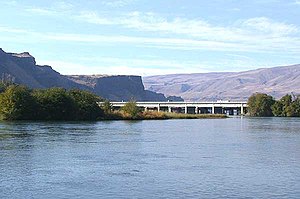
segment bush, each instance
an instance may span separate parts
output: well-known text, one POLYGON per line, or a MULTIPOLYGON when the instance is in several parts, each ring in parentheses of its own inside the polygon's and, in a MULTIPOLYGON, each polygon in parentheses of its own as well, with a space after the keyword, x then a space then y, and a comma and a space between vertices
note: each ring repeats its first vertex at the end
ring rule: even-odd
POLYGON ((73 119, 78 120, 95 120, 103 116, 103 111, 99 106, 97 103, 101 100, 98 96, 87 91, 79 90, 75 89, 68 92, 75 104, 75 113, 73 119))
POLYGON ((274 116, 284 117, 288 116, 288 112, 287 112, 289 108, 292 103, 292 96, 290 95, 286 95, 284 96, 279 100, 275 102, 271 108, 272 108, 272 113, 273 111, 274 116))
POLYGON ((266 117, 273 116, 272 110, 271 108, 275 102, 275 101, 272 96, 270 96, 266 94, 260 93, 255 93, 257 94, 253 94, 248 100, 248 111, 250 115, 251 116, 266 117))
POLYGON ((62 88, 54 88, 35 90, 30 90, 24 86, 0 84, 0 119, 5 120, 29 120, 33 119, 40 120, 95 120, 104 116, 103 110, 99 107, 98 102, 101 101, 101 98, 87 91, 77 90, 73 90, 67 91, 62 88))
POLYGON ((4 83, 0 83, 0 93, 3 93, 6 89, 6 85, 4 83))
POLYGON ((107 100, 105 100, 102 105, 101 108, 104 112, 107 116, 108 115, 111 114, 113 109, 113 105, 107 100))
POLYGON ((163 112, 151 111, 145 111, 139 114, 139 116, 143 119, 168 119, 167 115, 165 115, 167 114, 163 112))
POLYGON ((285 112, 286 112, 286 116, 291 117, 300 117, 300 100, 299 96, 292 102, 291 103, 286 109, 285 112))
POLYGON ((35 108, 37 104, 35 98, 31 95, 31 91, 25 87, 16 85, 11 85, 6 88, 4 92, 0 94, 0 118, 4 120, 27 120, 34 119, 36 116, 35 112, 36 114, 35 108))
POLYGON ((41 90, 37 90, 33 92, 33 96, 35 97, 38 104, 38 116, 37 118, 41 120, 75 120, 74 115, 76 115, 76 107, 75 100, 67 93, 65 89, 61 88, 48 88, 50 89, 41 90))
POLYGON ((131 116, 132 119, 136 119, 138 118, 138 114, 141 112, 142 112, 140 108, 137 106, 135 101, 130 101, 126 103, 121 109, 123 112, 131 116))

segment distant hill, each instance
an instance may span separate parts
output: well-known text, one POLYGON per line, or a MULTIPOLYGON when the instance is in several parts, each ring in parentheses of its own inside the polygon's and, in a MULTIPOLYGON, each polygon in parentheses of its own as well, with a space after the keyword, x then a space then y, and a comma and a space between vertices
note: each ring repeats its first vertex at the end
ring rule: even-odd
POLYGON ((172 95, 181 96, 185 101, 214 100, 246 100, 252 94, 256 92, 261 92, 266 93, 278 98, 288 93, 300 94, 300 65, 293 65, 291 66, 286 66, 270 68, 265 68, 241 72, 206 73, 192 74, 184 74, 164 75, 143 77, 145 88, 155 92, 163 93, 167 96, 172 95))
POLYGON ((26 85, 31 88, 38 88, 61 87, 68 89, 75 88, 88 90, 98 95, 113 101, 126 101, 133 99, 140 101, 167 101, 165 95, 146 90, 145 91, 141 76, 107 76, 103 75, 83 76, 65 76, 52 69, 50 66, 43 66, 37 65, 34 57, 27 52, 21 53, 6 53, 0 47, 0 81, 8 81, 26 85))

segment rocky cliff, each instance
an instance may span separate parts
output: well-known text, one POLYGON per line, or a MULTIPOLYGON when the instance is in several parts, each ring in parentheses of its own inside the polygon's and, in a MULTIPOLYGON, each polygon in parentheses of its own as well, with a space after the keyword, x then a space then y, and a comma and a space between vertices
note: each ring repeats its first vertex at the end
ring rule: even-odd
POLYGON ((140 76, 107 76, 103 75, 93 76, 65 76, 52 69, 50 66, 43 66, 37 65, 34 57, 27 52, 21 53, 6 53, 0 47, 0 79, 3 81, 8 81, 26 85, 31 88, 38 88, 61 87, 68 89, 75 88, 92 91, 98 95, 113 101, 117 101, 133 99, 141 101, 167 101, 163 94, 159 94, 152 91, 145 90, 142 80, 140 76))
POLYGON ((168 96, 173 95, 181 96, 186 101, 193 101, 224 100, 247 100, 250 95, 256 92, 261 92, 269 94, 277 98, 279 98, 288 93, 300 94, 300 65, 294 65, 290 66, 286 66, 260 69, 241 72, 215 73, 189 74, 180 74, 144 77, 143 80, 146 88, 155 92, 161 92, 168 96))
POLYGON ((27 52, 21 53, 6 53, 0 48, 0 74, 1 80, 6 81, 10 81, 26 85, 32 88, 40 88, 59 87, 63 87, 67 89, 74 88, 87 89, 89 88, 77 84, 68 79, 54 70, 49 66, 41 66, 37 65, 34 57, 27 52))
POLYGON ((165 95, 156 93, 152 91, 145 90, 142 80, 141 76, 127 76, 123 75, 109 76, 101 76, 97 75, 91 76, 78 75, 74 76, 66 76, 71 80, 79 84, 90 87, 95 93, 113 101, 127 101, 132 99, 139 101, 166 101, 165 95))

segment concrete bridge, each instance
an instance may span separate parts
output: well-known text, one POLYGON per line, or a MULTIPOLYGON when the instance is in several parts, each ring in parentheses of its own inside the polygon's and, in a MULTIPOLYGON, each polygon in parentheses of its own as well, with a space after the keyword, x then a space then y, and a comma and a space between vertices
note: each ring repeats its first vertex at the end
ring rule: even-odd
MULTIPOLYGON (((217 101, 215 102, 136 102, 137 106, 142 108, 146 111, 158 111, 173 112, 189 114, 216 114, 239 115, 243 115, 247 113, 247 102, 241 102, 221 101, 217 101)), ((112 106, 116 109, 120 108, 126 104, 126 102, 111 102, 112 106)))

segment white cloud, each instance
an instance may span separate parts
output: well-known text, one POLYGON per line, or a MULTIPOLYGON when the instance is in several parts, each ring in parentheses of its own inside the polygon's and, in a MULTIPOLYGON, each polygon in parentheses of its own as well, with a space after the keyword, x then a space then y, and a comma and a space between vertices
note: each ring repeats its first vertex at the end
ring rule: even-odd
POLYGON ((254 18, 238 21, 229 26, 216 26, 200 19, 189 19, 181 18, 167 19, 153 13, 147 13, 133 12, 123 16, 113 18, 111 17, 101 16, 95 12, 83 12, 75 19, 94 24, 103 25, 113 25, 124 28, 141 31, 142 32, 155 32, 155 33, 168 35, 172 37, 191 37, 197 39, 212 41, 233 42, 250 42, 272 38, 284 37, 299 33, 299 29, 295 25, 276 22, 270 19, 263 17, 254 18))
POLYGON ((5 1, 0 3, 2 3, 10 6, 14 6, 18 5, 18 2, 16 0, 7 0, 5 1))
POLYGON ((49 9, 43 8, 33 7, 29 7, 31 8, 27 8, 26 11, 32 13, 36 14, 49 16, 52 15, 56 15, 57 13, 56 11, 49 9))
POLYGON ((294 25, 290 25, 283 23, 274 22, 271 20, 267 18, 263 17, 258 17, 260 18, 252 18, 245 21, 242 24, 246 27, 253 31, 257 31, 261 33, 265 33, 269 35, 274 35, 278 36, 283 35, 288 35, 293 34, 298 32, 298 28, 294 25))
MULTIPOLYGON (((21 41, 37 41, 41 42, 58 41, 64 42, 91 43, 97 44, 102 46, 107 45, 116 45, 125 44, 138 47, 148 48, 169 49, 187 51, 201 50, 206 51, 216 51, 239 52, 237 51, 248 52, 277 53, 284 50, 286 54, 293 53, 300 54, 300 38, 295 36, 277 34, 267 35, 249 35, 240 34, 239 36, 236 30, 237 35, 232 35, 232 39, 230 33, 226 34, 224 33, 223 37, 217 38, 211 37, 207 32, 207 38, 187 37, 172 37, 167 35, 163 37, 155 37, 155 35, 145 37, 141 36, 112 35, 86 34, 75 34, 53 33, 48 33, 36 32, 32 30, 28 31, 21 29, 0 26, 1 32, 16 33, 10 36, 14 42, 18 42, 19 38, 21 41)), ((297 29, 288 29, 284 26, 277 29, 284 29, 286 33, 290 30, 290 34, 297 29)), ((251 23, 247 22, 242 24, 247 27, 251 24, 251 28, 256 27, 251 23)), ((269 32, 274 30, 270 28, 269 32)))
MULTIPOLYGON (((87 34, 44 33, 31 30, 27 31, 22 29, 0 26, 0 32, 11 33, 15 33, 4 35, 2 40, 10 36, 12 42, 23 42, 21 41, 45 43, 58 41, 60 42, 84 45, 97 45, 105 48, 106 45, 115 46, 123 45, 147 48, 167 49, 185 51, 216 51, 220 51, 228 53, 235 52, 250 52, 273 53, 300 56, 300 44, 299 27, 294 25, 275 21, 264 17, 260 17, 242 20, 239 20, 227 26, 216 25, 200 19, 172 18, 165 18, 153 13, 148 13, 134 12, 117 17, 101 15, 96 12, 81 12, 77 17, 72 11, 65 16, 84 22, 101 26, 111 26, 120 30, 124 29, 138 32, 139 34, 130 34, 133 32, 127 31, 127 35, 87 34)), ((148 75, 174 73, 181 73, 182 71, 197 72, 205 72, 208 64, 190 62, 186 61, 156 60, 134 59, 133 60, 107 57, 98 62, 101 67, 95 66, 86 66, 75 63, 56 61, 46 61, 42 63, 51 65, 60 72, 64 74, 69 74, 75 71, 85 72, 85 74, 97 74, 101 73, 114 74, 121 74, 120 70, 125 74, 131 74, 148 75), (166 66, 158 68, 152 66, 166 66)), ((51 8, 28 8, 28 12, 34 12, 38 14, 50 15, 55 14, 56 10, 51 8)), ((233 58, 237 60, 235 66, 245 66, 252 61, 239 58, 233 58)), ((223 61, 218 65, 229 65, 235 61, 229 59, 230 62, 223 61)), ((62 6, 68 12, 69 6, 62 6)))
MULTIPOLYGON (((77 74, 86 75, 102 74, 117 75, 115 74, 122 75, 139 75, 144 76, 160 74, 182 73, 182 67, 184 67, 186 71, 193 72, 209 72, 199 65, 197 67, 193 66, 172 67, 166 67, 148 68, 143 65, 138 66, 134 65, 131 65, 130 61, 121 64, 120 59, 111 58, 111 61, 107 60, 100 66, 88 66, 76 63, 71 62, 46 60, 38 61, 38 64, 43 65, 52 65, 53 69, 65 75, 79 75, 77 74), (73 72, 77 70, 79 72, 73 72)), ((141 60, 138 62, 147 64, 148 60, 141 60)), ((170 62, 167 60, 163 60, 165 61, 160 62, 164 64, 170 62)), ((169 64, 174 65, 174 62, 169 64)))
POLYGON ((71 34, 43 34, 39 35, 46 40, 51 40, 69 42, 97 43, 102 43, 100 44, 109 43, 117 43, 118 45, 121 43, 125 43, 138 46, 137 45, 145 47, 158 48, 178 49, 185 50, 209 50, 222 51, 226 50, 233 51, 241 51, 239 50, 248 51, 258 51, 257 47, 246 45, 242 46, 238 44, 213 41, 200 40, 190 39, 163 38, 157 37, 155 38, 147 37, 121 36, 122 35, 117 36, 95 35, 71 34))
POLYGON ((110 44, 119 45, 122 43, 143 47, 154 48, 181 50, 189 50, 231 51, 264 52, 270 53, 271 52, 281 52, 284 48, 287 52, 294 53, 300 53, 300 38, 267 38, 259 40, 252 40, 244 42, 215 41, 211 40, 187 39, 174 38, 162 37, 145 37, 125 36, 119 35, 115 36, 99 35, 71 34, 59 34, 47 33, 43 34, 35 35, 46 41, 52 40, 53 41, 73 42, 88 43, 98 43, 102 45, 106 44, 110 44))
POLYGON ((85 21, 89 23, 105 25, 112 25, 119 24, 117 23, 111 19, 104 17, 102 17, 98 16, 96 12, 90 12, 84 11, 82 12, 81 12, 79 16, 74 16, 75 19, 79 19, 83 21, 85 21))
POLYGON ((300 0, 295 0, 294 4, 299 5, 300 5, 300 0))
POLYGON ((0 32, 16 33, 28 33, 28 31, 24 29, 16 28, 11 27, 3 26, 0 25, 0 32))
POLYGON ((59 16, 69 14, 71 14, 74 7, 73 4, 62 1, 58 2, 55 2, 48 7, 39 7, 29 6, 25 8, 25 12, 26 11, 31 14, 41 15, 48 16, 59 16))
POLYGON ((103 1, 102 4, 110 7, 123 7, 128 5, 135 1, 136 0, 112 0, 108 1, 103 1))
POLYGON ((90 58, 80 58, 80 60, 86 61, 101 62, 102 66, 119 65, 123 65, 130 66, 136 68, 141 66, 154 69, 158 67, 171 68, 175 69, 184 67, 202 69, 200 70, 205 70, 205 68, 203 64, 201 65, 200 66, 198 62, 191 61, 187 61, 169 60, 163 60, 158 58, 152 59, 141 58, 137 59, 138 58, 128 59, 112 57, 98 57, 94 58, 88 57, 90 58))
POLYGON ((59 10, 70 10, 74 8, 74 5, 71 3, 69 3, 64 1, 60 1, 58 2, 54 2, 53 6, 51 7, 59 10))
MULTIPOLYGON (((277 22, 265 17, 259 17, 236 21, 229 25, 225 26, 215 25, 201 19, 189 19, 176 17, 170 19, 151 12, 145 13, 137 12, 133 12, 117 16, 108 16, 104 14, 100 15, 98 12, 87 11, 76 13, 72 12, 68 12, 74 6, 67 4, 61 4, 48 9, 38 8, 27 8, 28 11, 46 15, 58 15, 65 12, 65 16, 75 20, 80 21, 101 26, 110 26, 119 30, 127 29, 133 31, 138 31, 142 37, 117 35, 118 36, 99 35, 61 34, 51 34, 41 35, 40 37, 52 40, 82 42, 93 42, 114 43, 118 42, 131 44, 151 48, 155 48, 181 50, 204 50, 227 51, 272 52, 284 49, 288 52, 299 53, 300 49, 299 45, 300 41, 299 31, 299 27, 292 24, 277 22), (148 32, 154 33, 149 36, 148 32)), ((128 2, 126 1, 112 1, 115 3, 128 2)))

